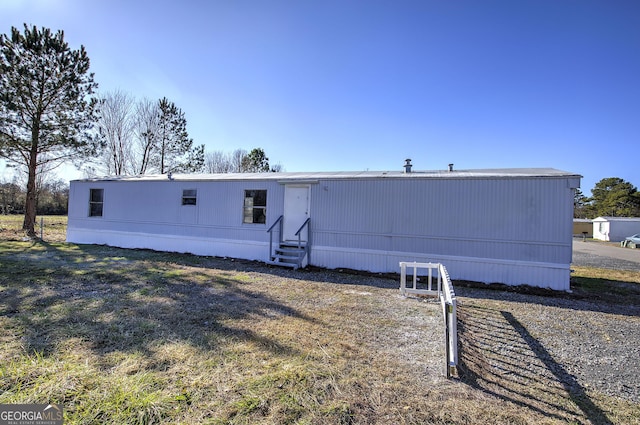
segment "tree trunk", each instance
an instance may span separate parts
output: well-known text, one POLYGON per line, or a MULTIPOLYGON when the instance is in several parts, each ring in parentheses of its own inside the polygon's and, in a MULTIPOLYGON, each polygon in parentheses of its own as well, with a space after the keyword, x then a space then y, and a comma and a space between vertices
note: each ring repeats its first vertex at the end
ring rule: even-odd
POLYGON ((23 231, 24 229, 29 237, 36 237, 34 226, 36 218, 36 195, 35 172, 35 165, 32 159, 29 166, 29 172, 25 205, 25 213, 23 225, 23 231))
POLYGON ((36 211, 36 182, 37 160, 37 149, 39 132, 36 128, 32 132, 32 145, 29 157, 28 175, 27 190, 25 204, 25 213, 23 225, 23 229, 29 237, 36 237, 35 229, 36 211))

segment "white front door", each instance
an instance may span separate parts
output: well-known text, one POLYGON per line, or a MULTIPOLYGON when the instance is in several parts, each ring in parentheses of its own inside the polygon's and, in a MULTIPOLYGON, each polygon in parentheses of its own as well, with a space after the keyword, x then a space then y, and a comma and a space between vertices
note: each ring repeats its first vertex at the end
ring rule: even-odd
MULTIPOLYGON (((310 195, 309 197, 310 187, 307 185, 285 185, 284 208, 283 231, 283 240, 297 241, 299 237, 294 234, 296 233, 309 216, 310 195)), ((307 228, 305 228, 300 234, 302 241, 307 241, 308 237, 307 228)))

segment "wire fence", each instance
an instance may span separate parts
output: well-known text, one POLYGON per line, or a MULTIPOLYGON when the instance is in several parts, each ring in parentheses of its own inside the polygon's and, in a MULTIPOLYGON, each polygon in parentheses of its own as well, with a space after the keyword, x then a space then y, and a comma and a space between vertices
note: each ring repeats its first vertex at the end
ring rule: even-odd
MULTIPOLYGON (((35 221, 34 225, 34 229, 37 237, 45 241, 52 242, 62 242, 66 240, 67 222, 67 216, 38 216, 35 221)), ((24 215, 0 215, 0 239, 9 240, 20 240, 27 239, 26 233, 23 229, 24 215)))

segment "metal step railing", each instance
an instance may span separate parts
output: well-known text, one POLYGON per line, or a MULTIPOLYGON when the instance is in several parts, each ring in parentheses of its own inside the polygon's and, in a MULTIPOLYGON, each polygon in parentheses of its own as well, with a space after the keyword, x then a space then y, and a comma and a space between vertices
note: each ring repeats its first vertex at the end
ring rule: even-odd
POLYGON ((280 246, 282 239, 283 214, 269 227, 267 231, 269 234, 269 257, 270 261, 274 261, 275 259, 273 247, 273 231, 275 227, 279 224, 278 233, 278 246, 280 246))
POLYGON ((295 233, 294 236, 297 236, 297 241, 283 241, 283 216, 281 215, 269 228, 267 231, 269 234, 269 263, 298 268, 302 267, 306 259, 307 265, 310 257, 311 235, 311 219, 308 217, 295 233), (277 246, 274 249, 274 232, 277 226, 278 235, 277 246), (302 240, 302 234, 306 227, 307 233, 306 242, 302 240))
POLYGON ((298 249, 302 249, 302 243, 301 236, 302 232, 305 227, 307 228, 307 239, 304 245, 304 256, 300 260, 299 267, 301 266, 305 256, 307 257, 307 264, 310 258, 311 234, 311 224, 310 226, 311 219, 309 216, 305 221, 300 227, 295 234, 298 238, 297 243, 298 241, 298 249))

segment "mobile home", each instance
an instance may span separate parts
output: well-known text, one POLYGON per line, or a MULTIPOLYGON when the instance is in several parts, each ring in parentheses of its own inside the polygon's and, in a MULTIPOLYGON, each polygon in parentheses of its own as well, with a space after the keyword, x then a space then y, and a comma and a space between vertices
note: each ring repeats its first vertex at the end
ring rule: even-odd
POLYGON ((446 266, 452 278, 484 282, 498 282, 512 285, 525 284, 568 291, 572 246, 573 191, 579 186, 580 175, 552 169, 517 169, 412 171, 409 163, 404 171, 327 172, 309 173, 304 172, 118 177, 71 181, 67 240, 74 243, 97 244, 249 259, 296 267, 308 264, 331 269, 345 268, 377 272, 399 272, 399 261, 440 262, 446 266))
POLYGON ((628 217, 598 217, 593 220, 593 238, 604 241, 619 242, 632 235, 640 232, 640 218, 628 217))

